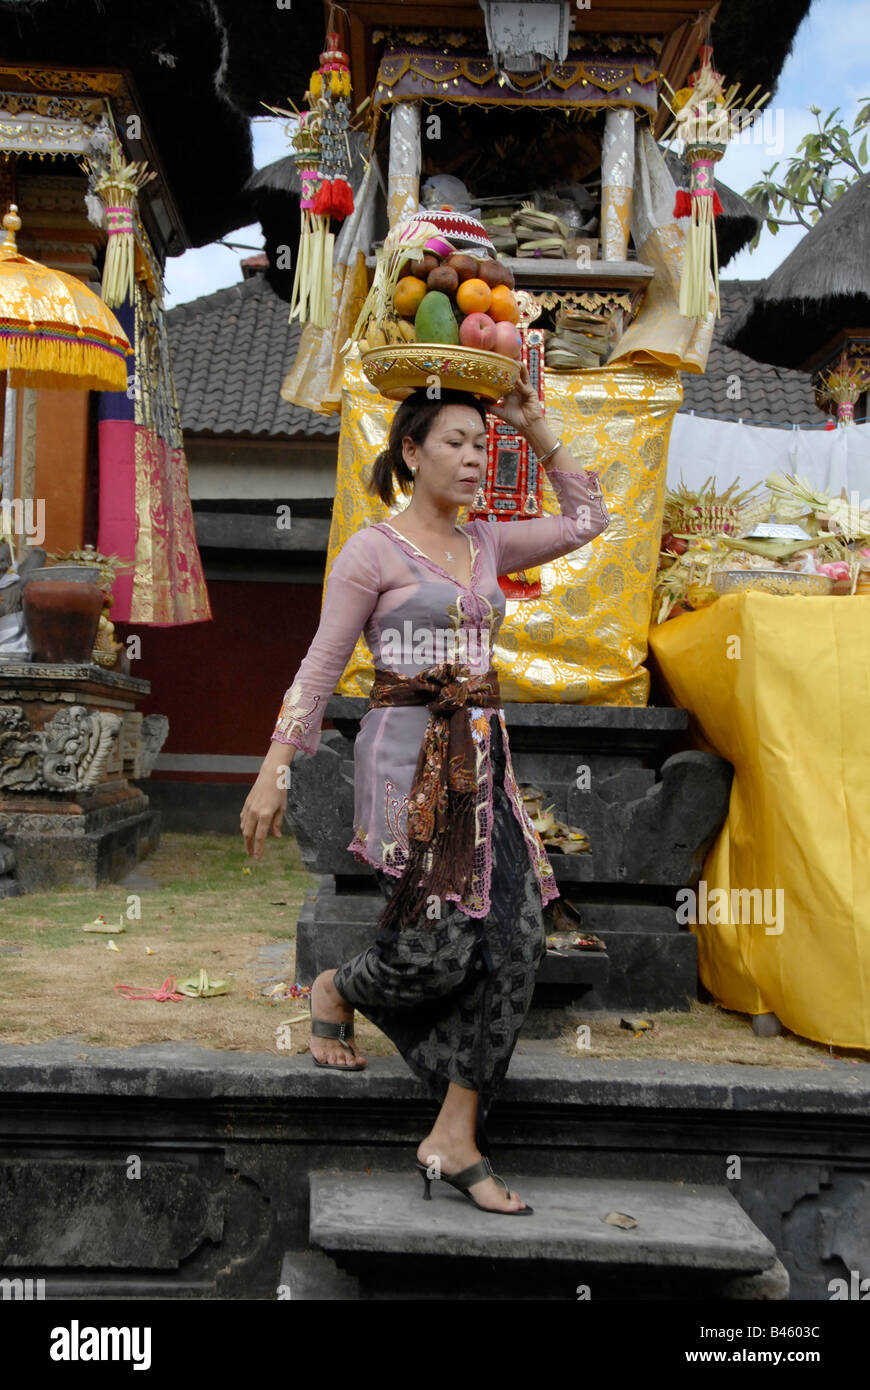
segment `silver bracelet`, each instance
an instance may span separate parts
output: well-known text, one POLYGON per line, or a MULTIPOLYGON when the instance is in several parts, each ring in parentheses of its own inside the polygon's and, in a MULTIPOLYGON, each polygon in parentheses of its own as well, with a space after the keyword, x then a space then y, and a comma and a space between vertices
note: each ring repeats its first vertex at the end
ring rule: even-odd
POLYGON ((562 441, 560 439, 553 448, 543 456, 537 458, 537 463, 542 465, 551 457, 555 454, 562 445, 562 441))

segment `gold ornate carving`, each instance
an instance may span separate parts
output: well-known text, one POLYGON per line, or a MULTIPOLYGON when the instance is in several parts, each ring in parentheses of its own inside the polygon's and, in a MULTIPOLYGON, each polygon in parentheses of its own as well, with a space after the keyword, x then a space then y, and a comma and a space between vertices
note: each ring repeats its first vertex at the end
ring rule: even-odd
POLYGON ((30 86, 53 92, 81 92, 88 91, 111 94, 121 91, 125 86, 122 73, 74 69, 55 69, 48 67, 23 67, 16 65, 0 65, 0 76, 13 76, 30 86))
POLYGON ((600 291, 552 290, 543 292, 538 296, 543 308, 549 309, 558 307, 570 310, 580 309, 606 317, 615 309, 623 309, 628 313, 632 309, 632 292, 604 290, 600 291))

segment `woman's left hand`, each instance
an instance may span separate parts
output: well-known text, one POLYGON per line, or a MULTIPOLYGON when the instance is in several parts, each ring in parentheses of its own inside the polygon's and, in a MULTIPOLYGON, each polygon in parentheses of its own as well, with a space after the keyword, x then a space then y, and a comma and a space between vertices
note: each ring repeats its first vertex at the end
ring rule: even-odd
POLYGON ((512 390, 502 398, 498 404, 487 404, 487 411, 512 425, 520 432, 524 432, 545 418, 537 392, 531 383, 527 365, 523 363, 521 367, 520 376, 512 390))

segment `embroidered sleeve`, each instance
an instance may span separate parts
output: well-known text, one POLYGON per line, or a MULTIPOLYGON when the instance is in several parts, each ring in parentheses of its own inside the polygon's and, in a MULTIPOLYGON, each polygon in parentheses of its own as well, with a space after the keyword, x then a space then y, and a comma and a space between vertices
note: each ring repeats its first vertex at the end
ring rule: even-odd
POLYGON ((569 553, 587 543, 606 529, 611 521, 605 506, 597 470, 587 469, 581 472, 550 469, 548 474, 560 506, 561 515, 548 515, 535 519, 504 522, 478 522, 489 528, 496 551, 497 573, 504 574, 544 563, 569 553))
POLYGON ((271 740, 292 745, 313 756, 317 751, 324 709, 347 665, 357 641, 377 603, 380 591, 380 576, 376 547, 365 529, 350 536, 334 560, 326 584, 319 626, 306 655, 286 692, 271 740))

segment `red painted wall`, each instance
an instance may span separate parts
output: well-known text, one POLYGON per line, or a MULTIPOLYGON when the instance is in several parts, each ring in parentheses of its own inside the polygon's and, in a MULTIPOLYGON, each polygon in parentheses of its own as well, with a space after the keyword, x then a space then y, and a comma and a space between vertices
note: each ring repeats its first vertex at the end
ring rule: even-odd
MULTIPOLYGON (((131 675, 151 681, 151 693, 138 708, 145 714, 155 712, 167 715, 171 726, 163 753, 265 756, 284 694, 305 655, 319 623, 322 592, 320 585, 267 583, 207 580, 214 620, 172 628, 117 624, 116 640, 125 640, 131 632, 141 637, 141 660, 131 662, 131 675)), ((251 782, 251 774, 160 772, 160 779, 251 782)))

